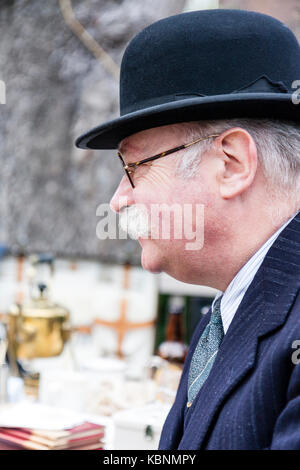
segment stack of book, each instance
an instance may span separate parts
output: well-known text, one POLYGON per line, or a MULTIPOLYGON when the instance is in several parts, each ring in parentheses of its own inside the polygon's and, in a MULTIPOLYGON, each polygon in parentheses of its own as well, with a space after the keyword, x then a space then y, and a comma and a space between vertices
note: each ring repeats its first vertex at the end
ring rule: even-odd
POLYGON ((68 429, 64 429, 59 431, 54 430, 36 429, 20 427, 0 427, 0 450, 19 450, 23 449, 30 450, 99 450, 103 449, 104 426, 102 425, 89 422, 85 422, 68 429))

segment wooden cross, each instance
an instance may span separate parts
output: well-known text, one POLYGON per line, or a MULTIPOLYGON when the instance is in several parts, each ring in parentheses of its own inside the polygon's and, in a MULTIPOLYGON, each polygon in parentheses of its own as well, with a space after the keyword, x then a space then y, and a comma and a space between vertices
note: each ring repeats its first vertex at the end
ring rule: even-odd
MULTIPOLYGON (((121 299, 120 312, 120 317, 115 321, 109 321, 98 318, 94 319, 94 324, 113 328, 117 333, 117 354, 119 358, 123 358, 122 349, 122 345, 125 334, 130 330, 134 329, 145 328, 150 327, 154 325, 154 320, 145 322, 132 322, 128 321, 127 316, 127 298, 121 299)), ((124 271, 123 288, 127 290, 129 286, 129 281, 130 265, 124 265, 124 271)))

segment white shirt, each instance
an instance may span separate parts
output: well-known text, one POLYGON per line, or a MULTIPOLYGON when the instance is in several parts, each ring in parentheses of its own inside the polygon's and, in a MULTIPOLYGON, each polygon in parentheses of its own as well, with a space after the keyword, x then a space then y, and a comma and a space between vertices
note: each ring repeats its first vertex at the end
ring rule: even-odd
POLYGON ((217 293, 212 304, 212 310, 216 301, 222 294, 223 296, 221 303, 221 315, 225 335, 233 318, 247 290, 264 259, 269 249, 281 232, 290 222, 296 215, 295 213, 291 218, 274 233, 264 244, 248 261, 239 271, 230 283, 224 293, 220 291, 217 293))

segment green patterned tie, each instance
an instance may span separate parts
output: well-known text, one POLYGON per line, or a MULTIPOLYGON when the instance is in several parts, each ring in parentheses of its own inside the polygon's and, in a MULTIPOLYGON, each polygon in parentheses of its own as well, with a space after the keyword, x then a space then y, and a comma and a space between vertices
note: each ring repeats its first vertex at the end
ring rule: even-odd
POLYGON ((194 399, 207 378, 213 365, 215 359, 220 345, 224 336, 223 323, 222 325, 221 311, 220 307, 222 296, 220 296, 215 303, 209 322, 202 334, 197 345, 192 358, 190 366, 188 382, 188 398, 187 407, 190 407, 194 399))

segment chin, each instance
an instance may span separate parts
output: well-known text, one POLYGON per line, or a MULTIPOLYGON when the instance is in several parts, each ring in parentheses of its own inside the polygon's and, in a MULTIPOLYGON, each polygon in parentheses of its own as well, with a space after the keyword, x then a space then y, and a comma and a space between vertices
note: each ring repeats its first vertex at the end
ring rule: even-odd
POLYGON ((161 261, 161 260, 157 252, 156 254, 154 250, 148 250, 144 248, 142 250, 141 259, 141 263, 143 268, 148 271, 154 274, 158 274, 162 272, 161 261))

